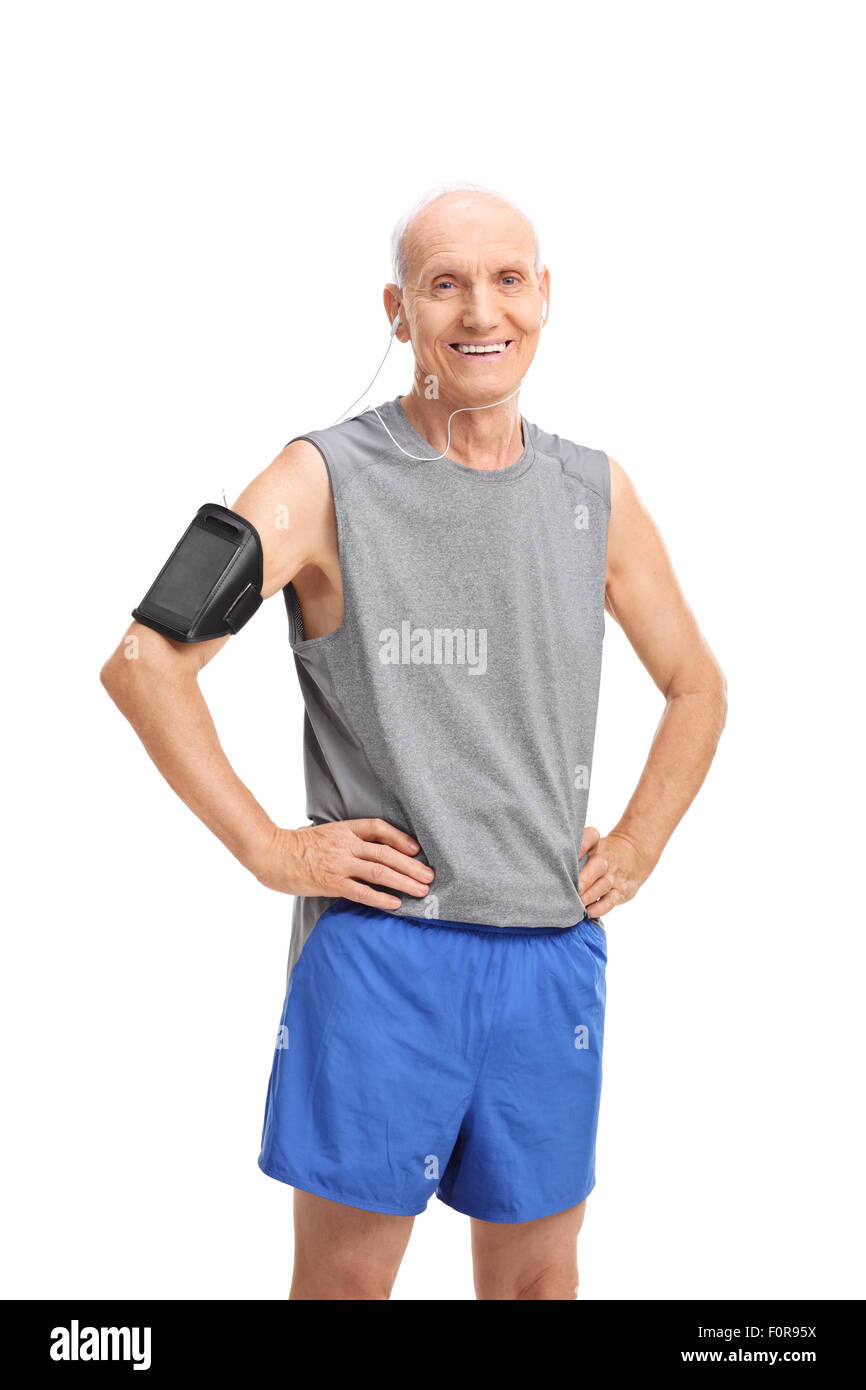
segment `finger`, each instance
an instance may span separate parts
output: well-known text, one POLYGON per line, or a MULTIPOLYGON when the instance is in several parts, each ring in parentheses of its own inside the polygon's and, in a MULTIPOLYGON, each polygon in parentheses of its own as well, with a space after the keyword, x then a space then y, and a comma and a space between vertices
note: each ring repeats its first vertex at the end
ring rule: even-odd
POLYGON ((380 818, 361 818, 346 822, 361 839, 377 841, 389 844, 408 855, 416 855, 420 850, 420 846, 412 837, 380 818))
POLYGON ((600 917, 606 914, 621 901, 620 895, 615 890, 611 890, 602 897, 599 901, 592 904, 592 909, 590 915, 593 917, 600 917))
POLYGON ((401 907, 401 899, 377 891, 367 885, 348 878, 343 883, 339 895, 353 901, 373 907, 388 910, 401 907))
POLYGON ((601 838, 598 829, 592 826, 587 826, 584 830, 580 848, 580 857, 582 858, 584 854, 591 853, 601 838))
POLYGON ((585 905, 593 905, 611 891, 613 886, 612 881, 608 875, 604 875, 584 891, 580 891, 579 895, 585 905))
POLYGON ((592 855, 587 862, 579 876, 578 883, 578 892, 582 896, 584 887, 588 889, 608 871, 609 865, 608 860, 600 855, 592 855))
POLYGON ((429 890, 429 882, 423 884, 417 879, 401 873, 374 859, 362 859, 356 858, 349 871, 353 878, 359 878, 366 882, 386 888, 392 888, 402 893, 408 893, 415 897, 425 897, 429 890))
POLYGON ((434 876, 434 871, 424 863, 384 844, 373 841, 364 841, 359 839, 359 843, 354 852, 357 858, 381 862, 403 874, 427 884, 431 882, 434 876))

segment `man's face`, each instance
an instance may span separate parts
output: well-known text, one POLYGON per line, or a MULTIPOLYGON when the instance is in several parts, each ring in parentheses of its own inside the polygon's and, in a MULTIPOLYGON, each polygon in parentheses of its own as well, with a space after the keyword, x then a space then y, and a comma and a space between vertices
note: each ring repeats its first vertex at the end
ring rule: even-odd
POLYGON ((400 339, 411 338, 418 378, 437 377, 439 397, 464 404, 482 404, 505 397, 517 388, 532 362, 538 343, 543 300, 549 299, 549 273, 535 274, 532 230, 516 210, 488 196, 457 194, 442 197, 427 208, 411 223, 406 236, 407 274, 402 299, 400 339))

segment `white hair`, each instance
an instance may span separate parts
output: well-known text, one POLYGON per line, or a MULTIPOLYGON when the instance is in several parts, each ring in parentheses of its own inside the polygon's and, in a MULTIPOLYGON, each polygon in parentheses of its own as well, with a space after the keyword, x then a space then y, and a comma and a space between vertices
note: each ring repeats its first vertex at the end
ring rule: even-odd
POLYGON ((404 286, 407 269, 407 260, 405 243, 407 230, 416 217, 429 205, 447 194, 465 191, 477 192, 497 198, 512 208, 528 223, 533 235, 534 268, 538 275, 543 268, 538 232, 531 220, 511 199, 492 189, 473 183, 453 183, 437 186, 430 190, 402 216, 394 228, 391 239, 392 269, 395 283, 401 290, 404 286))

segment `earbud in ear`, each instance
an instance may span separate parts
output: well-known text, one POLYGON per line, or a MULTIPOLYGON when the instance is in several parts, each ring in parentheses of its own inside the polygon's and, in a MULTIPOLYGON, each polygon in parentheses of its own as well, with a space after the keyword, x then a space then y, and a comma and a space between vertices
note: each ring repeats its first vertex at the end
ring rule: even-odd
POLYGON ((399 314, 398 314, 393 321, 391 327, 391 337, 396 333, 398 328, 402 325, 402 320, 399 314))
POLYGON ((541 327, 545 324, 547 316, 547 307, 548 309, 547 301, 542 301, 542 306, 541 327))

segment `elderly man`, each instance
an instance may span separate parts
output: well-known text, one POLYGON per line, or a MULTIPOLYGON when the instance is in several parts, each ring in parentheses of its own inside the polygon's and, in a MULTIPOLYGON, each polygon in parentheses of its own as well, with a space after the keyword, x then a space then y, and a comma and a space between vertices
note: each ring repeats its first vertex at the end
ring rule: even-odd
POLYGON ((260 1167, 295 1188, 296 1259, 291 1299, 388 1299, 416 1215, 433 1194, 471 1219, 476 1293, 480 1300, 574 1299, 577 1287, 577 1238, 595 1176, 607 951, 603 918, 638 892, 705 777, 725 720, 726 682, 677 583, 664 543, 623 469, 603 452, 546 432, 520 416, 517 393, 534 357, 550 300, 550 279, 529 220, 499 195, 465 185, 426 198, 395 233, 394 281, 383 292, 388 319, 415 356, 409 392, 335 426, 299 436, 246 488, 231 510, 260 537, 263 597, 283 592, 306 710, 304 743, 309 825, 293 830, 276 826, 226 760, 196 680, 227 639, 176 641, 152 625, 133 624, 140 659, 124 661, 121 646, 103 670, 103 682, 176 792, 262 883, 295 899, 287 988, 266 1102, 260 1167), (607 835, 585 825, 606 610, 621 626, 665 699, 662 717, 633 797, 607 835))

